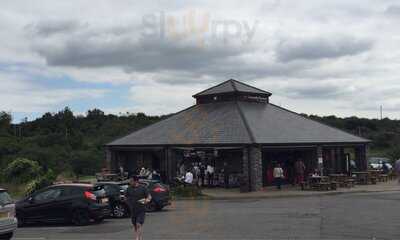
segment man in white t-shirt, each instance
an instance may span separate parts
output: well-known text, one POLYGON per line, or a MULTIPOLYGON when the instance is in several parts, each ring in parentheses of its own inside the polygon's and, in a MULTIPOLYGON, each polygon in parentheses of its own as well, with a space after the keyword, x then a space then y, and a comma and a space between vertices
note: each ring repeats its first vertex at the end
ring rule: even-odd
POLYGON ((185 175, 185 177, 184 182, 189 185, 191 185, 193 182, 193 175, 190 170, 188 170, 185 175))
POLYGON ((210 165, 207 165, 207 169, 206 172, 207 170, 208 183, 208 187, 212 187, 214 183, 214 167, 210 165))

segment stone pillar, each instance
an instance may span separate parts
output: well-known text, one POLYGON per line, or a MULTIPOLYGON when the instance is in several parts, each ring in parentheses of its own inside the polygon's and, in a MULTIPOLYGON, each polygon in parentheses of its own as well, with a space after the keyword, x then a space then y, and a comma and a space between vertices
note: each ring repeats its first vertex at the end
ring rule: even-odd
POLYGON ((262 154, 261 147, 259 146, 253 146, 249 148, 250 164, 250 170, 251 186, 250 190, 253 191, 259 191, 261 190, 263 185, 262 178, 262 154))
POLYGON ((242 181, 240 182, 241 186, 240 185, 241 191, 242 192, 246 192, 250 191, 250 184, 251 186, 250 179, 250 174, 249 167, 250 169, 249 157, 249 153, 248 148, 244 147, 242 153, 242 181))

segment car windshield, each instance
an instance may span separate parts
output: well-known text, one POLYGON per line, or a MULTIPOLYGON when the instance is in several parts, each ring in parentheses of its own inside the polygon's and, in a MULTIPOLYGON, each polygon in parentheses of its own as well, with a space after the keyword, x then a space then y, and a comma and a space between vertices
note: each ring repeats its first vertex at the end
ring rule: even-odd
POLYGON ((1 193, 0 191, 0 205, 4 205, 11 204, 12 202, 12 200, 8 193, 6 191, 2 191, 1 193))

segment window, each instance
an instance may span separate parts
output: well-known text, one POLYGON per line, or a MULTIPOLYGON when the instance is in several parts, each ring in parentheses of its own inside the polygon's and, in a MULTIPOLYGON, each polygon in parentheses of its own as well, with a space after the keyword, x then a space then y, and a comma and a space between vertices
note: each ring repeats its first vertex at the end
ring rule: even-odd
POLYGON ((5 191, 1 191, 0 194, 0 206, 7 205, 7 204, 11 204, 12 202, 12 200, 8 193, 5 191))
POLYGON ((48 201, 56 199, 61 195, 62 190, 59 188, 55 188, 57 189, 49 189, 34 196, 34 200, 37 201, 48 201))

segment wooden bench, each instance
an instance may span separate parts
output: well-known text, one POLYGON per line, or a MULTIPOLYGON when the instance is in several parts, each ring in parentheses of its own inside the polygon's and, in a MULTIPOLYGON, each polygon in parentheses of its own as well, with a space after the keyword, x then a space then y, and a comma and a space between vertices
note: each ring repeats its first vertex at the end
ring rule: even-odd
POLYGON ((321 191, 329 191, 331 187, 331 183, 329 182, 322 182, 315 184, 315 186, 314 186, 316 190, 321 191))
POLYGON ((353 179, 346 179, 344 183, 345 183, 345 187, 350 188, 354 187, 355 186, 355 182, 357 182, 353 179))
POLYGON ((378 177, 378 181, 381 182, 387 182, 389 180, 389 176, 386 174, 380 174, 378 177))

